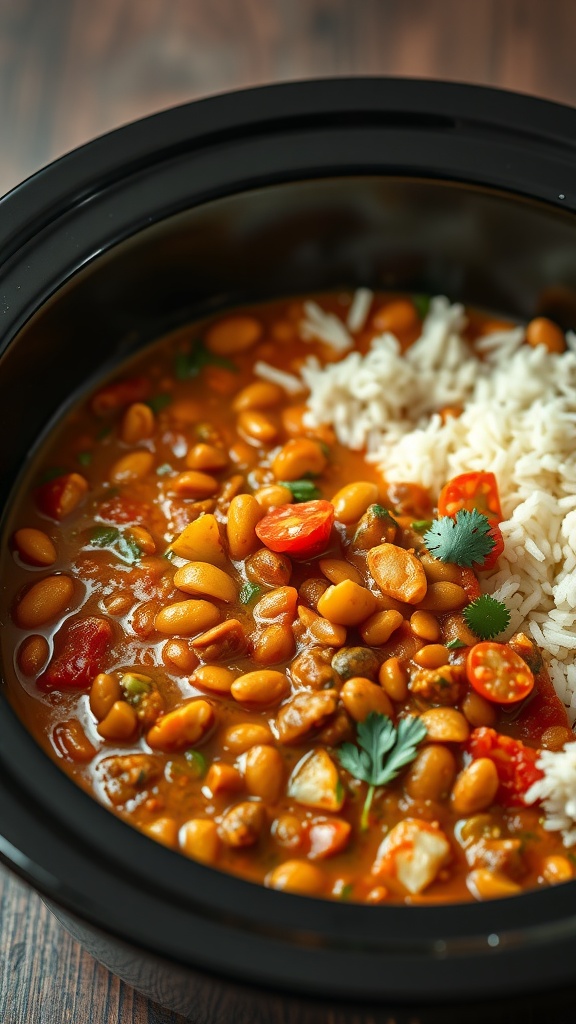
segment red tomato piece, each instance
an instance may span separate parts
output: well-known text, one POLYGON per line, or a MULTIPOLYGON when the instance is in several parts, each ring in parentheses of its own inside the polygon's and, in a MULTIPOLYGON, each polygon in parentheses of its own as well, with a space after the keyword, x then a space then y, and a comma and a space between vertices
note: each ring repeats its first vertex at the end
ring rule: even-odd
POLYGON ((284 505, 268 513, 256 526, 256 534, 266 547, 273 551, 287 554, 302 558, 310 558, 323 552, 327 547, 334 519, 334 507, 330 502, 323 500, 315 500, 301 503, 284 505))
POLYGON ((509 645, 490 641, 486 641, 474 645, 469 652, 466 664, 467 677, 471 685, 481 696, 490 701, 501 704, 510 704, 525 699, 534 687, 534 675, 526 663, 509 645))
POLYGON ((317 819, 311 822, 308 831, 308 837, 310 845, 308 855, 309 859, 323 859, 336 854, 347 846, 351 832, 351 826, 347 821, 337 818, 317 819))
POLYGON ((494 567, 497 561, 504 549, 504 539, 499 526, 496 522, 492 522, 489 535, 494 542, 494 546, 491 552, 487 555, 482 563, 478 568, 481 571, 486 571, 494 567))
POLYGON ((74 472, 60 475, 42 485, 36 493, 36 502, 41 512, 54 519, 61 520, 72 512, 84 497, 88 490, 88 483, 82 475, 74 472))
POLYGON ((150 395, 151 383, 145 376, 123 379, 107 385, 98 391, 91 400, 91 411, 100 418, 110 415, 135 402, 142 402, 150 395))
POLYGON ((150 505, 130 499, 119 495, 117 495, 102 502, 98 508, 97 514, 99 519, 106 523, 112 523, 118 525, 142 525, 148 522, 152 510, 150 505))
POLYGON ((474 509, 483 514, 491 521, 499 522, 503 519, 496 476, 490 472, 471 472, 457 476, 447 482, 440 493, 438 504, 438 512, 440 516, 454 516, 461 510, 473 511, 474 509))
POLYGON ((504 806, 524 806, 523 796, 534 783, 543 777, 543 773, 536 765, 540 752, 511 737, 497 733, 493 728, 481 727, 473 731, 467 743, 467 749, 474 759, 481 758, 489 758, 495 763, 500 784, 496 799, 504 806))
POLYGON ((92 616, 66 624, 56 640, 57 652, 46 670, 38 679, 37 684, 40 689, 46 691, 71 688, 86 689, 91 685, 93 679, 101 670, 102 662, 112 641, 112 629, 106 619, 92 616))
POLYGON ((473 568, 461 567, 461 585, 465 591, 469 602, 472 602, 481 596, 481 590, 479 582, 473 568))

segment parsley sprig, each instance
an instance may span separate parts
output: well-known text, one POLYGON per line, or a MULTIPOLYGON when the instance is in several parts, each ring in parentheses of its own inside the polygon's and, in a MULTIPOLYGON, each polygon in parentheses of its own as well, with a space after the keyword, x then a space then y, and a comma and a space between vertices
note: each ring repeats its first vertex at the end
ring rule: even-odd
POLYGON ((489 595, 482 595, 464 608, 463 616, 467 625, 480 639, 489 640, 503 632, 510 623, 510 612, 506 605, 489 595))
POLYGON ((296 503, 306 502, 312 500, 317 499, 321 497, 321 492, 312 480, 306 479, 300 479, 292 481, 278 481, 279 485, 283 486, 290 490, 296 503))
POLYGON ((361 829, 365 831, 368 827, 368 818, 376 787, 382 786, 393 780, 399 773, 402 768, 413 761, 416 756, 418 744, 425 738, 427 729, 419 717, 402 718, 396 728, 388 716, 372 711, 364 721, 358 724, 357 731, 358 747, 351 743, 343 743, 336 755, 343 768, 356 778, 367 783, 368 787, 361 817, 361 829))
POLYGON ((450 516, 444 516, 435 521, 432 526, 424 535, 423 540, 431 554, 444 562, 455 563, 464 567, 471 567, 475 564, 482 565, 495 546, 495 541, 490 535, 491 525, 487 517, 475 509, 471 511, 465 510, 459 511, 454 518, 450 516))

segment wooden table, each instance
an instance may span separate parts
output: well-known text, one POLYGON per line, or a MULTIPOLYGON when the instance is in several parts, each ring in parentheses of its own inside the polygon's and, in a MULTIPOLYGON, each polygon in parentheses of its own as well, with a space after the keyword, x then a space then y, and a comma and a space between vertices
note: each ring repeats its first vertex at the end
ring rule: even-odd
MULTIPOLYGON (((95 136, 131 120, 207 94, 274 81, 349 74, 411 75, 490 84, 532 93, 576 105, 576 4, 571 0, 169 0, 0 0, 0 195, 52 159, 95 136)), ((184 1019, 145 1000, 100 967, 62 930, 35 895, 4 871, 0 871, 0 1019, 6 1024, 177 1024, 184 1019)))

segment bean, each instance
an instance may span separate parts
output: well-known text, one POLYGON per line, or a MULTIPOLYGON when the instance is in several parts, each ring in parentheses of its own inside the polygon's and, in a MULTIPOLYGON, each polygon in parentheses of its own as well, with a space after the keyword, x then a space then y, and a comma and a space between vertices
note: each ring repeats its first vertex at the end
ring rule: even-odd
POLYGON ((488 868, 477 868, 469 873, 467 882, 468 887, 476 898, 481 900, 507 897, 521 892, 521 886, 502 873, 488 868))
POLYGON ((244 788, 244 780, 240 772, 236 767, 220 761, 213 763, 210 767, 206 776, 204 783, 214 797, 221 792, 237 792, 244 788))
POLYGON ((564 334, 557 324, 545 317, 537 317, 529 322, 526 329, 526 341, 530 346, 535 347, 539 345, 544 345, 549 352, 560 354, 566 350, 566 344, 564 334))
POLYGON ((209 444, 204 443, 200 443, 193 446, 186 456, 186 465, 188 469, 212 472, 217 472, 226 468, 228 464, 228 457, 225 450, 209 444))
POLYGON ((278 664, 288 660, 295 654, 295 646, 294 635, 289 625, 280 623, 269 624, 257 637, 253 646, 253 658, 256 663, 264 665, 278 664))
POLYGON ((254 496, 247 494, 241 494, 232 498, 228 512, 226 529, 230 558, 237 560, 244 560, 256 551, 260 543, 255 532, 255 528, 265 512, 254 496))
POLYGON ((462 705, 462 710, 467 720, 473 727, 488 726, 494 725, 496 718, 496 710, 493 704, 474 691, 470 691, 463 700, 462 705))
POLYGON ((181 473, 175 478, 169 481, 169 488, 178 495, 185 498, 193 498, 200 499, 209 498, 217 493, 220 489, 220 485, 214 476, 197 470, 188 470, 181 473))
POLYGON ((153 435, 155 426, 155 419, 154 414, 150 406, 140 402, 136 402, 128 407, 122 419, 120 427, 120 439, 125 443, 131 445, 135 445, 139 442, 153 435))
POLYGON ((279 451, 272 461, 272 471, 277 480, 295 481, 308 476, 316 476, 322 473, 327 464, 327 459, 320 442, 307 438, 294 438, 287 442, 279 451))
POLYGON ((408 332, 418 329, 420 321, 416 308, 410 300, 402 298, 389 301, 375 313, 373 320, 373 325, 378 332, 389 332, 400 338, 408 332))
POLYGON ((189 681, 194 685, 220 695, 227 695, 230 693, 232 684, 237 677, 237 673, 233 670, 226 667, 213 665, 200 665, 195 670, 189 681))
POLYGON ((352 626, 357 626, 374 613, 376 609, 376 601, 373 594, 366 588, 359 585, 350 580, 345 580, 340 583, 329 587, 318 602, 318 611, 321 615, 337 625, 352 626))
POLYGON ((360 627, 360 633, 364 641, 371 646, 378 646, 387 642, 391 636, 400 626, 404 620, 402 615, 399 611, 391 610, 386 611, 377 611, 366 620, 360 627))
POLYGON ((55 546, 51 539, 43 531, 33 528, 22 528, 14 533, 14 543, 19 554, 23 561, 39 566, 50 566, 56 561, 57 555, 55 546))
POLYGON ((190 673, 195 669, 198 664, 198 658, 194 651, 186 640, 172 639, 165 643, 162 649, 162 658, 164 662, 170 668, 176 667, 179 671, 186 673, 190 673))
POLYGON ((192 746, 205 737, 215 723, 215 715, 213 707, 206 701, 202 699, 194 699, 161 717, 149 731, 146 737, 147 742, 152 749, 168 753, 192 746))
POLYGON ((231 694, 236 701, 246 705, 258 707, 265 707, 279 704, 288 694, 290 687, 285 673, 274 670, 260 669, 243 674, 235 680, 231 687, 231 694))
POLYGON ((224 843, 233 848, 241 848, 255 845, 260 838, 266 823, 266 813, 263 805, 259 802, 245 801, 231 808, 223 817, 219 827, 219 835, 224 843))
MULTIPOLYGON (((466 623, 462 614, 458 612, 446 616, 443 621, 442 630, 442 639, 445 644, 458 640, 466 646, 472 646, 478 642, 478 638, 469 628, 466 623)), ((424 615, 430 613, 420 613, 424 615)))
POLYGON ((204 662, 210 662, 222 660, 229 660, 245 653, 247 642, 242 624, 236 619, 228 619, 194 639, 192 643, 195 650, 200 650, 204 662))
POLYGON ((401 702, 405 701, 408 695, 408 672, 397 657, 390 657, 382 665, 379 672, 379 680, 380 684, 391 699, 397 702, 401 702))
POLYGON ((279 587, 263 595, 253 608, 253 617, 259 621, 268 621, 282 616, 283 621, 292 622, 296 614, 296 608, 298 597, 298 591, 293 587, 279 587))
POLYGON ((298 693, 280 708, 276 721, 276 725, 280 742, 286 744, 298 742, 311 731, 322 727, 335 712, 337 708, 337 692, 333 690, 322 690, 311 694, 305 691, 298 693))
POLYGON ((460 567, 454 563, 445 563, 426 552, 422 552, 421 560, 426 576, 429 585, 435 583, 441 582, 460 583, 462 577, 462 573, 460 567))
POLYGON ((278 428, 271 418, 258 410, 254 410, 246 409, 239 414, 237 422, 237 430, 242 436, 247 437, 257 442, 262 445, 268 445, 273 443, 276 439, 278 435, 278 428))
POLYGON ((237 596, 237 585, 230 575, 223 570, 207 562, 191 561, 177 571, 174 576, 174 583, 177 588, 189 594, 200 594, 229 603, 235 601, 237 596))
POLYGON ((133 737, 138 727, 138 720, 136 712, 132 706, 123 700, 116 700, 103 720, 99 724, 97 728, 98 732, 104 739, 112 741, 127 741, 133 737))
POLYGON ((145 834, 169 848, 176 848, 178 841, 178 827, 177 823, 173 818, 167 817, 159 817, 152 822, 142 827, 145 834))
POLYGON ((235 399, 232 407, 235 412, 241 412, 246 410, 274 408, 284 401, 284 390, 275 383, 264 381, 257 381, 242 389, 238 394, 235 399))
POLYGON ((382 688, 368 679, 360 677, 356 677, 346 681, 339 695, 346 710, 356 722, 363 722, 369 714, 373 712, 394 718, 394 710, 389 698, 382 688))
POLYGON ((460 773, 453 787, 451 799, 453 809, 456 813, 464 815, 474 814, 487 808, 492 804, 499 786, 499 781, 497 771, 493 761, 488 758, 480 758, 474 760, 460 773))
POLYGON ((218 500, 218 507, 220 511, 226 511, 232 500, 235 497, 242 491, 246 483, 245 476, 241 474, 237 474, 228 478, 222 487, 218 500))
POLYGON ((367 562, 371 573, 375 581, 384 594, 402 602, 413 605, 422 602, 427 590, 427 581, 421 561, 412 553, 392 543, 384 543, 368 551, 367 562))
POLYGON ((271 745, 255 745, 247 751, 244 764, 244 776, 247 789, 250 794, 270 803, 276 803, 281 795, 285 774, 284 761, 279 751, 271 745))
POLYGON ((156 551, 156 545, 154 539, 147 529, 140 526, 131 526, 128 531, 130 536, 139 548, 142 553, 148 555, 153 555, 156 551))
POLYGON ((293 661, 290 667, 290 675, 297 688, 320 690, 326 687, 333 687, 337 682, 337 675, 330 663, 334 652, 331 648, 321 647, 305 647, 293 661))
POLYGON ((307 606, 313 609, 317 609, 317 604, 321 596, 328 589, 329 585, 328 580, 321 578, 311 577, 304 581, 301 585, 298 592, 299 598, 307 606))
POLYGON ((422 668, 433 669, 438 668, 448 663, 449 657, 449 651, 443 644, 427 644, 414 654, 413 661, 422 668))
POLYGON ((235 754, 240 754, 245 752, 254 746, 260 747, 266 744, 272 744, 274 741, 272 734, 268 726, 262 723, 254 722, 246 722, 230 726, 224 730, 222 739, 224 748, 229 750, 235 754))
POLYGON ((217 520, 213 514, 207 513, 193 522, 188 524, 170 546, 171 550, 177 555, 191 561, 199 561, 221 566, 226 565, 226 558, 222 544, 217 520))
POLYGON ((346 580, 350 580, 359 585, 363 585, 363 580, 359 571, 350 563, 342 559, 330 559, 319 559, 319 567, 324 575, 333 584, 337 584, 346 580))
POLYGON ((291 491, 286 487, 279 484, 270 484, 262 487, 255 491, 254 496, 265 513, 274 508, 293 502, 293 496, 291 491))
POLYGON ((540 745, 542 748, 554 751, 558 751, 562 749, 566 743, 574 741, 574 733, 571 729, 561 726, 550 726, 544 730, 540 738, 540 745))
POLYGON ((92 760, 96 753, 96 749, 87 737, 81 724, 77 718, 57 724, 53 732, 53 740, 56 747, 62 754, 70 760, 80 763, 86 763, 92 760))
POLYGON ((263 330, 262 324, 254 317, 242 314, 235 314, 218 321, 210 326, 205 337, 206 346, 211 353, 221 356, 228 356, 244 352, 253 347, 261 338, 263 330))
POLYGON ((464 743, 468 738, 469 732, 468 722, 462 713, 451 707, 441 707, 427 710, 421 716, 422 723, 427 727, 427 739, 442 742, 464 743))
POLYGON ((345 648, 335 653, 330 664, 342 681, 358 676, 374 681, 378 675, 379 665, 379 660, 375 653, 367 648, 354 646, 345 648))
POLYGON ((132 613, 130 625, 135 634, 145 641, 154 631, 155 627, 155 619, 159 611, 159 603, 156 599, 139 604, 132 613))
POLYGON ((38 675, 41 672, 47 661, 49 656, 49 646, 47 641, 44 636, 36 634, 27 637, 22 643, 18 652, 18 664, 20 669, 25 675, 30 676, 38 675))
POLYGON ((442 582, 433 583, 428 586, 426 596, 418 602, 420 609, 432 611, 439 613, 453 611, 463 606, 467 601, 467 596, 465 590, 459 585, 447 581, 442 582))
POLYGON ((284 814, 276 818, 272 826, 272 834, 276 843, 282 847, 294 850, 302 846, 304 839, 304 831, 302 823, 294 814, 284 814))
POLYGON ((245 568, 248 579, 254 582, 272 587, 279 587, 289 584, 292 572, 292 565, 290 560, 287 556, 273 552, 264 547, 257 551, 246 560, 245 568))
POLYGON ((378 501, 379 496, 378 487, 374 483, 366 481, 357 481, 344 486, 330 499, 334 507, 336 520, 347 525, 357 522, 366 511, 370 505, 378 501))
POLYGON ((127 593, 113 594, 102 597, 102 604, 104 609, 109 616, 122 616, 128 612, 134 603, 133 594, 127 593))
POLYGON ((455 758, 448 748, 439 744, 431 744, 419 752, 409 772, 405 782, 405 789, 413 799, 439 801, 449 793, 455 780, 457 770, 455 758))
POLYGON ((325 888, 325 879, 322 871, 314 865, 304 860, 294 860, 286 861, 275 868, 266 876, 265 883, 268 887, 276 890, 312 896, 321 894, 325 888))
POLYGON ((121 700, 122 692, 120 684, 116 676, 108 673, 99 673, 93 680, 90 691, 90 709, 99 722, 103 721, 111 710, 114 704, 121 700))
POLYGON ((569 860, 565 857, 561 855, 550 855, 543 858, 541 864, 541 872, 545 880, 551 884, 554 884, 567 881, 573 878, 573 869, 569 860))
POLYGON ((35 629, 59 617, 69 605, 72 599, 74 591, 74 585, 72 579, 65 575, 53 575, 44 578, 31 586, 18 601, 14 613, 15 622, 20 627, 28 630, 35 629))
POLYGON ((182 825, 179 834, 180 849, 187 856, 201 863, 210 864, 217 860, 220 848, 220 842, 216 824, 208 819, 190 819, 182 825))
POLYGON ((165 606, 156 615, 154 621, 154 627, 158 632, 171 636, 176 635, 187 636, 194 635, 217 624, 220 619, 220 612, 210 601, 200 600, 186 600, 165 606))
POLYGON ((423 611, 415 611, 410 618, 410 625, 413 633, 418 637, 431 643, 436 643, 440 638, 441 633, 438 621, 431 613, 423 611))
POLYGON ((144 450, 139 450, 127 454, 118 459, 113 465, 109 474, 109 478, 113 483, 118 484, 127 483, 141 479, 147 475, 152 471, 154 463, 154 457, 151 452, 144 450))
POLYGON ((347 635, 347 629, 343 626, 334 624, 327 619, 320 616, 310 609, 303 606, 299 606, 298 611, 298 616, 303 625, 309 632, 311 637, 320 643, 328 645, 332 647, 341 647, 346 643, 347 635))

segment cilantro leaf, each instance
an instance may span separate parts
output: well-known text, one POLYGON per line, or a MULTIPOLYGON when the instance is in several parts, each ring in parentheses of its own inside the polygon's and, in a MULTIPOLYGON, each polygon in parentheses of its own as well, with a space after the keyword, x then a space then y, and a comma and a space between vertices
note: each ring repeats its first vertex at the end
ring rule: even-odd
POLYGON ((433 524, 433 520, 416 520, 411 522, 411 527, 415 532, 423 534, 431 528, 433 524))
POLYGON ((140 548, 134 539, 128 535, 123 534, 115 527, 104 526, 97 527, 90 533, 89 542, 92 547, 106 548, 113 551, 120 558, 128 564, 133 564, 139 560, 142 553, 140 548))
POLYGON ((204 366, 215 365, 237 373, 237 367, 232 361, 224 357, 213 354, 207 349, 202 341, 197 341, 189 351, 179 353, 175 359, 175 375, 180 380, 184 380, 198 376, 204 366))
POLYGON ((467 646, 465 643, 458 638, 456 638, 445 644, 448 650, 456 650, 464 648, 467 646))
POLYGON ((484 640, 492 639, 506 629, 510 621, 510 612, 506 605, 489 595, 482 595, 463 609, 463 616, 468 627, 480 638, 484 640))
POLYGON ((473 509, 472 511, 464 510, 459 511, 454 518, 450 516, 444 516, 435 521, 432 526, 424 535, 423 540, 431 554, 444 562, 456 563, 461 566, 470 567, 475 564, 482 565, 495 546, 495 540, 490 536, 491 524, 486 516, 473 509))
POLYGON ((291 492, 295 502, 297 503, 310 501, 321 497, 321 492, 312 480, 301 479, 293 481, 278 481, 278 485, 288 488, 291 492))
POLYGON ((421 320, 425 319, 429 311, 431 300, 430 296, 423 294, 414 294, 412 297, 412 301, 421 320))
POLYGON ((257 585, 250 582, 245 582, 240 591, 239 599, 242 604, 247 605, 260 594, 261 588, 257 585))
POLYGON ((369 784, 361 819, 361 828, 365 831, 368 827, 368 816, 376 787, 384 785, 396 778, 402 768, 415 759, 418 745, 426 735, 426 728, 419 717, 401 719, 396 729, 389 717, 372 711, 357 727, 358 747, 351 743, 342 744, 337 754, 340 764, 354 777, 369 784))

